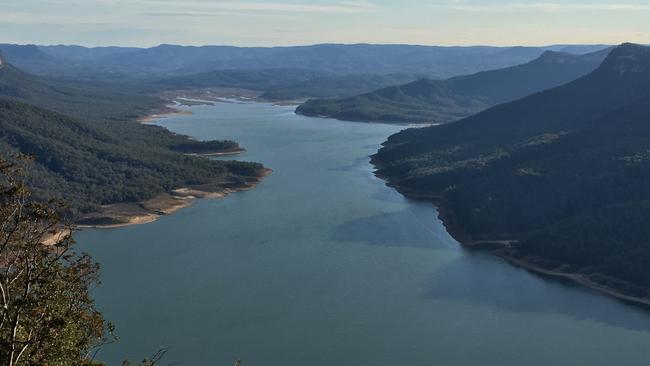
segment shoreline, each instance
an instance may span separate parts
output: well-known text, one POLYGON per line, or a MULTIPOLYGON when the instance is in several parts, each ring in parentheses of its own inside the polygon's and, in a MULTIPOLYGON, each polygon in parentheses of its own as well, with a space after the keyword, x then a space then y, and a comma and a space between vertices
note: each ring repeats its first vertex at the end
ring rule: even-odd
POLYGON ((311 118, 324 119, 328 119, 343 122, 355 123, 374 124, 401 126, 411 128, 420 128, 440 125, 442 123, 432 122, 417 122, 409 121, 411 122, 401 121, 384 121, 372 120, 352 119, 338 118, 333 116, 323 115, 315 115, 300 113, 296 110, 293 112, 298 115, 311 118))
POLYGON ((136 119, 136 123, 146 124, 151 123, 157 120, 175 115, 192 115, 192 112, 188 111, 181 110, 170 106, 169 106, 164 110, 159 110, 152 113, 136 119))
POLYGON ((184 155, 188 156, 209 157, 215 157, 226 156, 237 155, 242 154, 246 152, 246 149, 242 148, 240 148, 229 151, 214 152, 208 153, 188 153, 184 155))
POLYGON ((569 268, 568 264, 551 262, 542 258, 519 256, 511 249, 516 240, 488 240, 474 241, 462 229, 455 220, 451 211, 445 207, 444 199, 441 195, 421 194, 413 192, 407 192, 397 185, 391 183, 389 177, 383 175, 378 172, 382 164, 374 155, 370 160, 375 170, 374 174, 392 188, 405 197, 417 201, 429 202, 438 210, 438 217, 449 234, 466 250, 479 250, 495 256, 516 267, 523 269, 540 276, 555 279, 567 280, 573 283, 601 294, 621 301, 639 306, 650 307, 650 292, 646 289, 622 280, 596 273, 582 273, 577 271, 563 270, 563 268, 569 268), (638 296, 632 295, 623 290, 597 282, 591 278, 597 276, 605 281, 618 284, 638 291, 645 292, 645 296, 638 296), (542 262, 554 265, 551 269, 540 266, 533 262, 542 262))
POLYGON ((170 215, 180 210, 192 206, 199 199, 219 199, 224 198, 234 193, 251 190, 261 183, 265 177, 272 173, 272 169, 264 168, 257 177, 249 177, 253 179, 237 187, 209 190, 199 187, 184 187, 175 189, 170 192, 160 194, 148 200, 130 203, 121 203, 102 206, 100 210, 81 217, 75 227, 81 229, 91 228, 96 229, 111 229, 137 225, 142 225, 158 221, 161 217, 170 215))
MULTIPOLYGON (((165 107, 157 110, 152 113, 137 119, 136 118, 137 123, 144 124, 149 124, 161 119, 176 115, 192 115, 192 111, 178 109, 172 104, 170 104, 165 107)), ((221 151, 208 152, 204 153, 185 153, 186 156, 207 157, 216 157, 233 155, 237 155, 246 152, 245 148, 238 147, 238 148, 221 151)), ((176 99, 183 100, 180 97, 176 99)))
MULTIPOLYGON (((220 199, 234 193, 251 190, 261 183, 266 176, 272 173, 272 169, 264 168, 255 175, 243 177, 246 181, 232 187, 203 185, 199 187, 183 187, 174 189, 170 191, 161 193, 147 200, 135 202, 108 204, 101 207, 98 211, 89 213, 81 216, 73 226, 78 229, 111 229, 137 225, 142 225, 158 221, 161 217, 170 215, 184 208, 190 207, 198 199, 220 199)), ((177 109, 173 103, 153 110, 149 114, 136 119, 137 123, 145 124, 174 115, 192 115, 192 111, 177 109)), ((210 158, 242 154, 246 151, 243 147, 230 150, 201 153, 189 153, 184 155, 210 158)), ((68 231, 58 230, 50 235, 47 241, 52 242, 68 231)), ((183 98, 180 96, 175 96, 174 100, 183 98)))
MULTIPOLYGON (((491 253, 511 264, 542 276, 553 278, 558 278, 565 279, 577 284, 613 298, 638 305, 650 306, 650 297, 641 297, 625 294, 615 288, 600 284, 590 279, 588 274, 576 272, 564 272, 557 270, 548 270, 534 264, 526 260, 515 258, 507 254, 496 251, 491 253)), ((620 281, 613 278, 605 277, 615 281, 620 281)))
POLYGON ((97 229, 101 230, 121 228, 138 225, 143 225, 155 222, 165 216, 171 215, 182 209, 190 207, 199 199, 219 199, 227 197, 231 194, 250 190, 254 188, 268 175, 272 173, 272 169, 266 168, 254 180, 236 188, 224 188, 219 190, 211 191, 187 187, 175 189, 168 193, 162 193, 149 200, 129 203, 121 203, 105 205, 99 211, 90 213, 83 216, 70 228, 55 229, 43 236, 41 244, 45 246, 52 246, 74 233, 74 231, 85 229, 97 229), (91 222, 84 224, 83 220, 97 220, 97 224, 91 222))
MULTIPOLYGON (((427 200, 423 200, 433 204, 439 212, 438 216, 450 235, 460 243, 466 250, 479 250, 495 256, 514 266, 547 278, 566 280, 599 293, 625 302, 643 306, 650 306, 650 296, 636 296, 626 293, 620 289, 602 284, 592 280, 590 276, 598 276, 607 281, 617 283, 623 286, 636 288, 642 291, 647 291, 631 283, 607 276, 595 273, 584 273, 576 271, 564 270, 570 267, 565 263, 552 262, 543 258, 519 255, 511 249, 516 240, 489 240, 473 241, 454 221, 449 211, 441 201, 427 200), (553 264, 551 269, 537 263, 553 264)), ((408 198, 421 201, 424 199, 405 195, 408 198)))
POLYGON ((183 89, 166 91, 162 94, 165 99, 177 101, 180 105, 213 105, 216 103, 248 103, 252 102, 263 103, 267 103, 279 106, 293 106, 297 107, 307 101, 310 97, 300 97, 285 99, 276 99, 264 97, 264 92, 256 90, 240 88, 218 87, 203 88, 183 89))

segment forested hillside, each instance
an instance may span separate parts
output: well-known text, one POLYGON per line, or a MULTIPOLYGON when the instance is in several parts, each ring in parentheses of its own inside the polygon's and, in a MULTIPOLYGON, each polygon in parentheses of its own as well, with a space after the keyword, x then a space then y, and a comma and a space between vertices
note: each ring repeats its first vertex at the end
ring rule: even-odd
POLYGON ((460 238, 469 243, 484 241, 506 240, 513 246, 504 252, 508 257, 531 260, 549 270, 567 264, 562 270, 587 274, 592 281, 608 284, 628 293, 647 296, 645 291, 612 281, 613 277, 648 288, 650 284, 650 231, 650 92, 650 48, 626 44, 614 49, 600 67, 588 75, 566 85, 499 106, 452 124, 420 129, 409 129, 390 137, 374 159, 380 168, 378 172, 402 192, 413 197, 427 197, 441 204, 449 226, 460 238))
POLYGON ((164 101, 154 96, 148 96, 142 93, 130 92, 128 88, 118 84, 108 84, 88 83, 46 79, 28 74, 6 62, 0 70, 0 96, 14 99, 79 118, 86 118, 96 121, 123 121, 133 119, 149 113, 152 109, 164 107, 164 101))
POLYGON ((169 89, 224 88, 234 88, 250 90, 259 92, 259 96, 264 99, 277 101, 303 99, 314 97, 337 97, 350 96, 374 90, 379 88, 415 80, 423 76, 416 74, 370 74, 348 75, 343 76, 328 72, 312 71, 304 69, 252 69, 248 70, 222 70, 182 76, 167 77, 155 80, 150 83, 152 89, 169 89))
POLYGON ((299 106, 296 111, 300 114, 333 118, 354 121, 392 122, 411 123, 447 123, 474 114, 491 106, 510 101, 572 81, 594 70, 606 57, 609 49, 583 55, 577 55, 548 51, 532 62, 508 68, 481 72, 472 75, 455 77, 447 80, 435 80, 423 79, 403 85, 393 86, 353 97, 340 99, 313 99, 299 106))
POLYGON ((92 211, 103 204, 144 200, 179 187, 209 184, 224 187, 257 178, 264 168, 259 164, 239 162, 219 162, 184 154, 229 151, 239 147, 232 141, 199 142, 170 132, 160 127, 138 124, 135 119, 149 113, 151 109, 164 107, 164 102, 156 98, 136 95, 117 90, 79 84, 72 85, 48 82, 24 73, 5 62, 0 68, 0 152, 4 157, 19 154, 34 155, 37 161, 28 180, 39 198, 60 197, 69 203, 73 214, 92 211))

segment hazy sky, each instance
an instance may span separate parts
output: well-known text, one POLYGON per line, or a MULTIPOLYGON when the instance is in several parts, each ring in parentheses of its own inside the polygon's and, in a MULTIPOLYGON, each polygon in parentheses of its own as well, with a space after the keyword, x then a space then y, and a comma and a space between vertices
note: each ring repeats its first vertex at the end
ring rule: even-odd
POLYGON ((495 45, 537 45, 559 43, 605 43, 612 44, 624 42, 650 43, 650 0, 551 0, 345 0, 335 1, 313 0, 239 0, 235 1, 197 0, 0 0, 0 43, 19 43, 148 46, 164 43, 184 44, 283 45, 326 43, 390 43, 464 45, 486 44, 495 45))

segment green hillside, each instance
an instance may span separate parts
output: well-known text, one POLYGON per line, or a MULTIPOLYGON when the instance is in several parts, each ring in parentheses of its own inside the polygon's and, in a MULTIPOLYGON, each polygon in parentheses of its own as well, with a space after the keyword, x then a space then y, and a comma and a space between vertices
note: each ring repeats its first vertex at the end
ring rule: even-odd
POLYGON ((73 214, 92 211, 102 204, 139 201, 179 187, 207 184, 230 185, 245 181, 260 174, 263 167, 258 164, 238 162, 220 162, 184 155, 193 152, 203 153, 237 148, 236 143, 229 141, 198 142, 159 127, 139 124, 133 120, 164 104, 159 99, 98 87, 85 87, 81 84, 66 85, 49 82, 24 73, 4 62, 0 70, 0 151, 4 157, 19 154, 35 155, 36 161, 29 182, 40 198, 61 197, 69 203, 73 214))
POLYGON ((418 79, 422 75, 410 74, 391 74, 385 75, 377 74, 339 75, 327 72, 313 71, 301 69, 251 69, 249 70, 221 70, 189 75, 159 78, 148 83, 149 87, 155 90, 210 88, 234 88, 258 91, 262 99, 271 100, 293 100, 311 97, 337 97, 350 96, 371 91, 383 87, 411 81, 418 79))
POLYGON ((534 61, 525 64, 503 69, 481 72, 472 75, 455 77, 447 80, 433 80, 423 79, 403 85, 394 86, 349 98, 335 99, 313 99, 298 107, 296 112, 302 115, 328 117, 344 120, 357 121, 412 123, 446 123, 463 118, 495 105, 513 100, 572 81, 594 70, 603 60, 609 51, 609 49, 585 55, 575 55, 548 51, 534 61))
MULTIPOLYGON (((650 285, 650 276, 646 270, 650 260, 650 139, 650 48, 627 44, 615 49, 594 72, 569 84, 499 106, 452 124, 420 129, 409 129, 390 137, 374 159, 380 168, 378 172, 403 193, 416 197, 428 197, 442 205, 449 226, 457 236, 467 242, 503 240, 515 240, 507 255, 512 258, 541 258, 540 265, 550 268, 566 263, 564 270, 588 274, 593 281, 612 281, 601 275, 613 277, 646 287, 650 285)), ((631 287, 624 290, 633 294, 641 290, 631 287)))

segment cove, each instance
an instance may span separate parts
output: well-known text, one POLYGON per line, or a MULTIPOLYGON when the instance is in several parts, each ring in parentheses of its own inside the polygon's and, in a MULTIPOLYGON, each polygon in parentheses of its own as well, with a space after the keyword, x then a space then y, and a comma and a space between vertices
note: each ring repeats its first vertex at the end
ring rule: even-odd
POLYGON ((99 307, 116 326, 120 341, 104 348, 97 357, 115 366, 126 357, 136 361, 156 351, 161 344, 170 348, 163 364, 196 365, 229 365, 239 358, 246 365, 269 366, 295 364, 315 366, 346 365, 643 365, 650 358, 650 313, 576 286, 546 280, 490 256, 464 250, 448 234, 431 205, 407 200, 374 176, 368 158, 388 136, 400 130, 400 126, 341 122, 294 115, 292 107, 255 103, 219 103, 212 106, 190 106, 191 115, 174 115, 155 122, 173 131, 202 139, 234 139, 248 150, 234 159, 261 162, 274 171, 256 189, 217 200, 200 200, 194 205, 151 224, 106 230, 83 230, 76 235, 80 250, 89 252, 102 266, 102 284, 93 293, 99 307))

